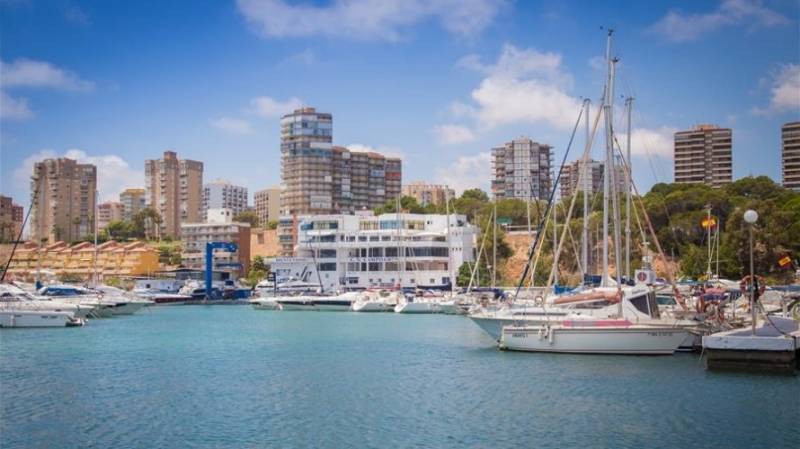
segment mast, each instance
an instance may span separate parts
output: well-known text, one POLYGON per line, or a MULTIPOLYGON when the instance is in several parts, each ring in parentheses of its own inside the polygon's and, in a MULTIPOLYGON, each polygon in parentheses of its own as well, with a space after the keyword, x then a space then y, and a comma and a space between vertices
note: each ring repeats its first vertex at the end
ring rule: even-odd
POLYGON ((98 193, 96 189, 95 196, 94 219, 94 245, 93 268, 93 287, 96 288, 98 281, 97 269, 98 247, 98 213, 99 209, 98 200, 98 193))
POLYGON ((558 285, 558 253, 555 248, 558 248, 558 238, 557 211, 557 206, 558 202, 554 199, 553 212, 553 250, 554 258, 553 263, 554 281, 554 285, 558 285))
MULTIPOLYGON (((608 144, 612 156, 609 162, 611 167, 611 198, 613 218, 615 270, 617 286, 617 290, 621 292, 622 280, 622 275, 621 264, 623 259, 621 233, 621 223, 619 199, 619 174, 618 165, 616 162, 617 158, 613 157, 613 143, 614 139, 613 126, 613 122, 609 118, 608 125, 608 135, 609 139, 608 144)), ((613 92, 613 83, 617 58, 611 60, 611 80, 610 91, 613 92)), ((619 313, 622 314, 622 303, 620 300, 619 305, 619 313)), ((613 104, 609 106, 609 110, 613 108, 613 104)))
POLYGON ((609 217, 608 213, 609 205, 610 186, 609 184, 611 173, 610 167, 613 159, 611 128, 612 113, 611 102, 613 97, 612 76, 611 46, 613 30, 609 29, 607 33, 606 59, 608 72, 603 106, 604 112, 606 135, 606 151, 604 167, 603 188, 603 212, 602 237, 603 241, 602 272, 601 286, 607 286, 609 273, 608 258, 608 235, 609 217))
POLYGON ((396 264, 398 272, 398 277, 397 281, 398 289, 402 292, 402 278, 405 273, 405 268, 404 264, 405 260, 405 249, 401 242, 402 236, 402 228, 400 216, 400 207, 401 205, 400 198, 399 195, 396 199, 396 230, 398 263, 396 264))
POLYGON ((711 266, 712 262, 712 251, 711 216, 711 208, 710 203, 707 207, 707 216, 706 220, 707 238, 707 250, 708 254, 707 261, 707 269, 706 273, 709 282, 711 280, 712 274, 711 266))
POLYGON ((448 189, 445 189, 446 217, 446 230, 447 234, 446 236, 446 240, 448 247, 448 268, 450 280, 450 285, 451 297, 454 291, 456 281, 453 270, 452 246, 451 235, 451 222, 450 218, 449 197, 449 193, 448 189))
MULTIPOLYGON (((587 184, 591 186, 591 182, 588 178, 588 157, 581 162, 581 174, 579 175, 582 185, 583 205, 582 251, 582 266, 585 274, 590 271, 588 264, 589 255, 588 248, 589 244, 588 240, 589 234, 589 201, 587 184)), ((585 114, 586 147, 585 151, 588 155, 591 140, 590 135, 590 101, 588 98, 584 100, 585 114)), ((582 278, 581 283, 585 281, 582 278)))
POLYGON ((493 208, 493 256, 492 265, 492 289, 496 288, 496 276, 497 254, 497 198, 495 197, 493 208))
POLYGON ((631 162, 631 117, 633 97, 626 98, 627 120, 627 141, 625 179, 626 207, 625 236, 625 273, 627 278, 631 279, 630 255, 631 251, 631 188, 632 179, 631 162))

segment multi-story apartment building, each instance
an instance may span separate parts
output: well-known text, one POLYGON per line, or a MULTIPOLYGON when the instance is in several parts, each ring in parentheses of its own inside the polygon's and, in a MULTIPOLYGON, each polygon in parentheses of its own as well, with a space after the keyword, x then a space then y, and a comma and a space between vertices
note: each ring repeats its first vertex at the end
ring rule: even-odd
POLYGON ((375 152, 359 152, 332 145, 332 114, 318 112, 313 108, 302 108, 284 116, 281 120, 282 184, 280 213, 283 218, 279 222, 282 253, 287 256, 292 254, 296 242, 294 231, 290 228, 296 215, 351 213, 380 206, 400 195, 402 176, 401 159, 391 158, 375 152))
POLYGON ((23 215, 23 207, 18 205, 13 202, 12 198, 0 195, 0 242, 6 242, 15 241, 18 237, 22 228, 24 218, 23 215))
POLYGON ((278 221, 280 216, 280 186, 276 186, 258 191, 254 193, 254 209, 259 218, 259 223, 266 228, 268 222, 273 221, 278 221))
POLYGON ((233 252, 216 250, 213 257, 214 271, 227 272, 236 277, 246 277, 250 264, 250 243, 251 229, 248 223, 233 222, 233 211, 226 209, 209 209, 207 213, 209 219, 203 223, 182 223, 181 228, 181 238, 183 246, 182 255, 182 265, 187 268, 205 270, 205 251, 206 243, 213 242, 231 242, 237 244, 237 250, 233 252))
POLYGON ((94 228, 97 178, 96 166, 89 164, 79 164, 74 160, 66 158, 45 159, 35 164, 31 182, 32 205, 30 235, 34 242, 46 241, 52 243, 60 240, 69 241, 77 240, 93 232, 94 228))
POLYGON ((783 124, 782 130, 782 153, 781 157, 782 165, 782 183, 784 187, 798 191, 800 191, 800 121, 783 124))
POLYGON ((122 203, 118 202, 105 202, 99 204, 97 213, 98 219, 98 229, 103 230, 113 221, 118 221, 123 219, 123 215, 124 207, 122 203))
POLYGON ((281 118, 281 177, 282 181, 281 204, 281 215, 326 213, 330 212, 333 206, 332 117, 331 113, 321 113, 312 108, 301 108, 281 118))
POLYGON ((373 215, 371 211, 364 211, 353 215, 336 214, 296 217, 295 231, 298 241, 297 257, 277 257, 271 266, 279 282, 294 278, 313 283, 320 283, 327 289, 338 287, 359 288, 401 286, 405 288, 448 288, 463 263, 475 261, 477 228, 469 224, 463 215, 450 214, 448 239, 448 215, 394 214, 373 215))
POLYGON ((246 210, 248 206, 248 189, 245 187, 234 185, 227 181, 221 180, 216 180, 205 185, 203 191, 203 199, 201 217, 202 221, 207 221, 207 211, 210 209, 228 209, 232 211, 234 215, 238 214, 246 210))
POLYGON ((140 211, 146 207, 146 193, 145 189, 137 188, 130 188, 120 193, 120 202, 123 206, 123 220, 130 220, 140 211))
POLYGON ((202 190, 203 180, 203 162, 188 160, 179 160, 176 153, 172 151, 165 151, 162 159, 145 161, 146 194, 148 206, 156 210, 160 215, 161 219, 160 232, 162 236, 180 237, 181 223, 201 223, 202 190))
POLYGON ((455 191, 446 185, 440 185, 430 184, 420 181, 416 181, 403 186, 401 192, 403 196, 407 196, 415 198, 419 204, 423 206, 432 205, 437 206, 444 205, 448 198, 452 200, 455 196, 455 191))
POLYGON ((676 132, 674 136, 674 179, 676 183, 702 183, 714 187, 719 187, 732 182, 732 130, 708 124, 700 124, 689 130, 676 132))
POLYGON ((520 137, 492 150, 492 170, 493 174, 491 186, 494 196, 498 199, 515 198, 524 200, 541 199, 548 199, 551 187, 552 148, 548 145, 538 143, 526 137, 520 137))
POLYGON ((580 191, 592 195, 603 190, 603 183, 605 163, 593 160, 588 160, 585 165, 585 173, 583 172, 584 164, 581 160, 576 160, 570 164, 563 166, 561 171, 560 188, 561 197, 566 198, 571 196, 576 192, 580 191), (580 179, 580 187, 578 184, 580 179))

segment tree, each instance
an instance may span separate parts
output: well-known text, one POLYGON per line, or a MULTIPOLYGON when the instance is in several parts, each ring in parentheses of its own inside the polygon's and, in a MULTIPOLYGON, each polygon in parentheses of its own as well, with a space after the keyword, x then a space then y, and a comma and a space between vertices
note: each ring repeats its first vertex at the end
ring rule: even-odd
POLYGON ((263 256, 255 256, 252 261, 251 266, 251 270, 256 270, 264 272, 268 272, 270 270, 269 269, 264 260, 263 256))
POLYGON ((250 223, 251 228, 255 228, 259 226, 259 222, 260 222, 258 214, 254 211, 250 210, 246 210, 236 214, 233 218, 233 222, 250 223))
POLYGON ((134 233, 137 237, 142 238, 150 239, 152 231, 155 230, 157 236, 159 233, 160 226, 162 222, 162 218, 156 210, 150 207, 148 207, 141 210, 136 214, 132 218, 134 233))
POLYGON ((277 229, 278 225, 278 221, 276 220, 269 220, 266 225, 266 229, 271 230, 277 229))

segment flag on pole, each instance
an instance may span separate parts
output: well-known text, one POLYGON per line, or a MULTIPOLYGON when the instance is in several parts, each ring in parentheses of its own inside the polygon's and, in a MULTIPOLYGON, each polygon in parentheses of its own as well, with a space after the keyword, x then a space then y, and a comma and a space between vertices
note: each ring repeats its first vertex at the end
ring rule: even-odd
POLYGON ((701 223, 703 228, 706 229, 715 227, 717 223, 715 217, 712 217, 708 218, 704 218, 701 223))
POLYGON ((778 263, 780 267, 784 268, 792 264, 792 259, 789 257, 791 256, 784 256, 783 258, 779 259, 778 263))

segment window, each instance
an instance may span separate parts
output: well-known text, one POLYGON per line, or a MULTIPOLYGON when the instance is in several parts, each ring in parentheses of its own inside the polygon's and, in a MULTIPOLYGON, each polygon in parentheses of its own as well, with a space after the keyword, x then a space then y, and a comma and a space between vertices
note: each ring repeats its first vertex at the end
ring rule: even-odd
POLYGON ((319 267, 319 271, 323 272, 327 271, 328 272, 332 271, 336 271, 336 263, 322 263, 318 265, 319 267))

